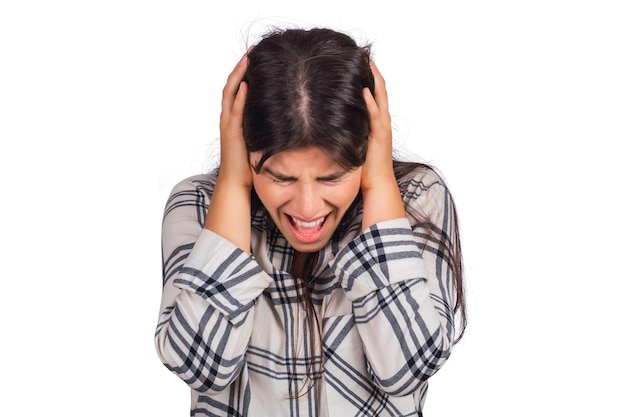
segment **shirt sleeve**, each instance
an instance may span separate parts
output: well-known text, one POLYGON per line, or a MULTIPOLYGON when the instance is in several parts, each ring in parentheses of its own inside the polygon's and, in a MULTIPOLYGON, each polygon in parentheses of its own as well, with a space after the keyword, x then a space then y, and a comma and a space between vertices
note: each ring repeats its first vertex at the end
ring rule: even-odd
POLYGON ((163 290, 159 317, 155 337, 156 350, 164 365, 182 379, 192 388, 200 392, 221 391, 229 386, 240 373, 251 332, 255 301, 272 280, 250 256, 225 239, 203 227, 213 185, 209 177, 202 176, 183 181, 174 188, 166 205, 162 229, 163 273, 163 290))
POLYGON ((454 291, 453 267, 448 253, 455 225, 450 214, 452 200, 442 180, 436 175, 414 177, 400 188, 408 213, 420 213, 420 215, 386 221, 373 225, 344 247, 337 256, 333 266, 341 284, 352 303, 355 319, 373 380, 383 390, 393 396, 409 395, 414 392, 445 363, 450 354, 454 341, 453 297, 454 291), (419 220, 422 216, 429 221, 419 220))

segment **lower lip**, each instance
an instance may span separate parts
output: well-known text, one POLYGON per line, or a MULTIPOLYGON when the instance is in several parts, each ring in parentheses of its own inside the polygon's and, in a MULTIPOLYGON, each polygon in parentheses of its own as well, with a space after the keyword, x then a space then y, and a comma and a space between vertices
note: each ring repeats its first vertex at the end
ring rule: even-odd
POLYGON ((324 221, 319 229, 313 232, 308 232, 304 235, 292 222, 288 215, 287 217, 287 222, 289 227, 291 231, 292 236, 299 242, 304 244, 317 242, 322 236, 327 226, 328 220, 328 215, 324 220, 324 221))

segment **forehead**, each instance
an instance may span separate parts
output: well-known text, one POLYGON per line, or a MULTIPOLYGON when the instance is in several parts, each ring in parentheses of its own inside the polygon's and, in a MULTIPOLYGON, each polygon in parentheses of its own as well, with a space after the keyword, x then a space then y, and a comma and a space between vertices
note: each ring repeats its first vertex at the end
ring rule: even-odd
MULTIPOLYGON (((286 150, 273 155, 264 162, 263 166, 284 173, 301 172, 310 169, 317 171, 325 171, 329 170, 336 171, 343 170, 340 165, 328 156, 322 149, 315 147, 307 148, 293 150, 286 150)), ((254 166, 260 159, 263 152, 252 152, 250 156, 251 161, 254 166)))

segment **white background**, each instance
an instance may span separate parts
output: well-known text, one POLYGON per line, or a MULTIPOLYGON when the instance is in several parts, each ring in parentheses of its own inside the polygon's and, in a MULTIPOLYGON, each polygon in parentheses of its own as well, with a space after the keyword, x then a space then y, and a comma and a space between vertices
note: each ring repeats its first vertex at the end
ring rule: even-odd
POLYGON ((1 416, 188 416, 188 388, 159 363, 152 343, 160 296, 160 221, 167 194, 177 180, 208 168, 217 138, 220 96, 226 76, 246 48, 271 25, 327 26, 351 33, 361 42, 373 42, 375 59, 387 81, 398 144, 441 168, 455 196, 461 220, 470 316, 466 335, 445 367, 432 378, 425 416, 624 416, 624 279, 624 141, 626 137, 626 15, 619 1, 326 1, 301 2, 287 1, 23 1, 4 1, 0 6, 0 228, 2 271, 0 312, 1 416))

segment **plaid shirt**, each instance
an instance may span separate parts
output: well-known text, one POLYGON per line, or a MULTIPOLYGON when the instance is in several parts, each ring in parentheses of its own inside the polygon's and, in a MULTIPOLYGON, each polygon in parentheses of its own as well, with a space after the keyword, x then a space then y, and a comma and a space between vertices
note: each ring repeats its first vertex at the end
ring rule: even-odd
POLYGON ((452 270, 442 245, 454 236, 451 212, 452 200, 441 178, 431 170, 418 170, 398 182, 406 205, 427 216, 433 224, 425 226, 411 216, 379 223, 362 232, 360 228, 362 208, 358 206, 341 224, 331 240, 320 253, 310 286, 310 292, 317 315, 321 318, 322 340, 313 340, 304 328, 306 314, 296 296, 296 286, 304 284, 287 273, 294 251, 263 210, 252 215, 252 257, 225 239, 202 227, 215 182, 212 175, 194 176, 180 183, 173 189, 165 208, 162 235, 163 265, 163 293, 155 340, 158 354, 165 365, 191 387, 191 415, 230 416, 421 416, 428 378, 438 370, 449 356, 454 341, 454 295, 452 270), (312 389, 299 391, 305 383, 304 376, 312 369, 319 369, 317 382, 312 389), (322 346, 322 355, 309 356, 311 342, 322 346))

